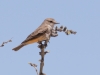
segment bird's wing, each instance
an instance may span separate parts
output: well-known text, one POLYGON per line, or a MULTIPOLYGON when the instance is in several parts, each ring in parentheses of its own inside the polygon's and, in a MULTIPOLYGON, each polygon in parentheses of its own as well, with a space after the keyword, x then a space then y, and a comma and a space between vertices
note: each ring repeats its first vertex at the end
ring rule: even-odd
POLYGON ((38 28, 28 36, 22 43, 24 43, 32 39, 34 39, 46 33, 48 29, 48 26, 43 26, 38 28))

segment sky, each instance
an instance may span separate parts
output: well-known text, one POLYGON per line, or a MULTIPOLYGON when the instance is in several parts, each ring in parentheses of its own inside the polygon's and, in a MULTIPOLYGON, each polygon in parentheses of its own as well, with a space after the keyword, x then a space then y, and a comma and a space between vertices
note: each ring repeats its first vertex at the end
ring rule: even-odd
POLYGON ((100 0, 44 0, 0 0, 0 44, 2 44, 2 42, 7 41, 13 37, 12 42, 7 43, 4 47, 0 47, 0 75, 36 75, 35 69, 28 64, 29 62, 34 63, 38 65, 37 69, 38 69, 39 72, 40 65, 40 61, 39 63, 40 58, 41 58, 39 54, 40 50, 37 43, 28 45, 16 52, 11 49, 15 47, 18 45, 24 40, 25 40, 27 36, 31 33, 47 18, 53 18, 58 22, 61 24, 57 25, 59 27, 62 25, 67 27, 70 31, 70 29, 77 32, 76 36, 72 34, 71 35, 67 35, 63 32, 59 32, 57 37, 53 37, 50 39, 50 43, 48 43, 48 47, 44 50, 48 50, 51 52, 45 55, 45 60, 43 72, 47 75, 100 75, 100 28, 100 0))

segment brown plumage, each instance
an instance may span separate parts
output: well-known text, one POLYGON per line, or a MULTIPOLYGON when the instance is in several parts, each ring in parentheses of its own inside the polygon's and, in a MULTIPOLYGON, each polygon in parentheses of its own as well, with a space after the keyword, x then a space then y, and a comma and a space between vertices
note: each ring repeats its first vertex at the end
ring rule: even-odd
POLYGON ((33 32, 18 46, 12 49, 12 50, 17 51, 24 46, 30 44, 41 41, 45 40, 49 40, 50 38, 51 32, 55 24, 60 24, 58 23, 52 18, 48 18, 46 19, 45 19, 43 23, 33 32))
POLYGON ((23 47, 24 46, 26 45, 21 44, 20 45, 12 49, 15 51, 16 51, 23 47))

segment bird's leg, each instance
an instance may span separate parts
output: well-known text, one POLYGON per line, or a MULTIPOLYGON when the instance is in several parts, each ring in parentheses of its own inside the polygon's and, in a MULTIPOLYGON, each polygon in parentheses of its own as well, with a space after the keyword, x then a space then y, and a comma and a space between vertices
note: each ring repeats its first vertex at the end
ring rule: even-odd
POLYGON ((49 40, 45 40, 44 45, 46 49, 47 46, 47 42, 48 44, 49 40))
POLYGON ((39 43, 38 47, 41 48, 43 47, 42 41, 38 41, 38 45, 39 43))

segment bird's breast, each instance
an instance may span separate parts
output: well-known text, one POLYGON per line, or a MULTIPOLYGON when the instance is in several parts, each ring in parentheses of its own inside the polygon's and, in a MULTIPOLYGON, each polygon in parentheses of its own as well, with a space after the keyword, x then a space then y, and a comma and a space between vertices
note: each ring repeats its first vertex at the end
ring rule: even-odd
POLYGON ((52 30, 52 26, 48 25, 48 30, 51 31, 52 30))

